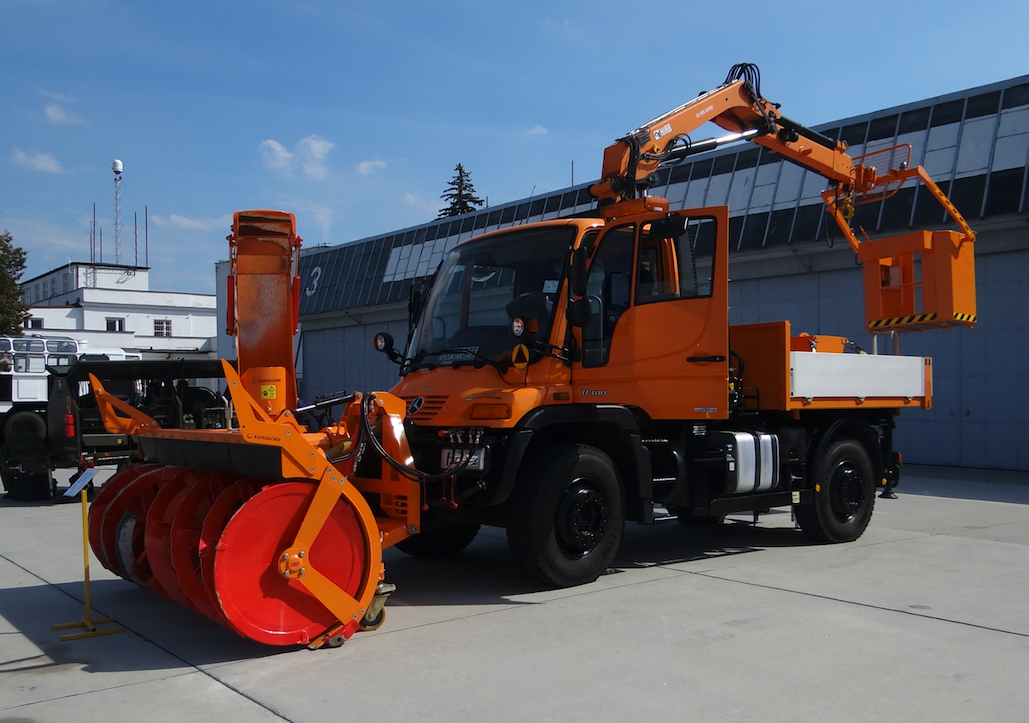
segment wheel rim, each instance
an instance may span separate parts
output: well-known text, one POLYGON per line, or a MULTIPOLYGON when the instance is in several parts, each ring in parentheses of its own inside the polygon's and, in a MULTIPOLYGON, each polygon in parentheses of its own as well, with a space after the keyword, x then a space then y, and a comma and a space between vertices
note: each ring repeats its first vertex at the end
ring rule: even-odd
POLYGON ((843 459, 834 469, 830 481, 830 505, 834 516, 841 522, 848 522, 852 520, 858 515, 864 504, 866 493, 864 479, 852 461, 843 459))
POLYGON ((604 496, 593 484, 583 479, 575 479, 563 492, 558 504, 556 520, 557 540, 562 553, 572 559, 579 559, 586 556, 598 546, 606 534, 608 523, 608 508, 604 496))

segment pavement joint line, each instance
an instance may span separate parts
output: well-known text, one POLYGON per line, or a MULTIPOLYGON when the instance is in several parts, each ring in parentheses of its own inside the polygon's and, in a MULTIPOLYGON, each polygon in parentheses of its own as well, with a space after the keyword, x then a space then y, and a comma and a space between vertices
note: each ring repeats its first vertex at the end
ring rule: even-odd
MULTIPOLYGON (((119 621, 120 625, 127 631, 132 633, 142 640, 152 645, 173 658, 180 661, 185 665, 272 714, 289 723, 293 723, 290 719, 234 686, 228 683, 163 646, 152 639, 129 626, 119 621)), ((67 583, 53 583, 1 553, 0 558, 6 561, 69 598, 74 600, 81 604, 85 604, 83 600, 59 586, 67 583)), ((108 615, 103 611, 93 606, 94 610, 104 617, 114 617, 108 615)))
POLYGON ((56 701, 65 700, 86 696, 96 693, 101 693, 116 690, 135 687, 149 683, 159 682, 194 674, 194 671, 184 671, 178 673, 148 680, 96 688, 92 688, 88 690, 20 704, 12 707, 0 708, 0 712, 8 712, 40 705, 51 703, 56 701))
POLYGON ((684 572, 689 574, 716 580, 775 591, 804 596, 866 608, 895 613, 962 626, 1019 637, 1029 638, 1029 633, 1015 631, 983 625, 966 621, 958 620, 890 607, 840 598, 821 594, 790 589, 767 584, 728 578, 713 574, 697 572, 684 572))

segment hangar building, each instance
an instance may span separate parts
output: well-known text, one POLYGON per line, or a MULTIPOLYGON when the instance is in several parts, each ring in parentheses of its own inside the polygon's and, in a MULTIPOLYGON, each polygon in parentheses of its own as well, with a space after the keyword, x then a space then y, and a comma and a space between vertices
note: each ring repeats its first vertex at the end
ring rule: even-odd
MULTIPOLYGON (((1029 208, 1026 176, 1029 153, 1029 75, 1013 79, 820 125, 815 130, 847 142, 852 157, 905 142, 912 146, 911 164, 922 164, 978 232, 976 254, 979 323, 973 330, 951 329, 901 335, 900 353, 934 357, 934 409, 904 412, 898 421, 896 444, 907 462, 1029 471, 1029 306, 1023 292, 1029 288, 1029 208)), ((667 197, 672 209, 727 204, 730 209, 730 322, 736 324, 788 319, 794 332, 845 335, 867 350, 874 343, 864 327, 861 272, 851 248, 834 229, 818 194, 827 187, 826 180, 754 145, 744 144, 701 155, 662 173, 653 194, 667 197)), ((595 204, 585 184, 332 247, 307 250, 301 257, 302 282, 298 368, 305 399, 337 390, 390 389, 397 379, 397 367, 372 349, 370 340, 377 331, 389 331, 398 341, 407 338, 407 300, 412 285, 432 274, 445 253, 460 241, 497 228, 589 211, 595 204)), ((944 212, 925 190, 909 184, 889 199, 860 207, 855 221, 872 237, 898 233, 909 227, 943 228, 944 212)))

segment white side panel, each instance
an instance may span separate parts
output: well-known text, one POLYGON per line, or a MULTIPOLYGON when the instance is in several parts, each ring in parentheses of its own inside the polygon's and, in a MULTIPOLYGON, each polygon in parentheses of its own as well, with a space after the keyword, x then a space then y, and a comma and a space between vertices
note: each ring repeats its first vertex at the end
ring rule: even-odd
POLYGON ((18 402, 47 401, 47 379, 44 377, 36 379, 14 379, 13 391, 13 401, 18 402))
POLYGON ((791 352, 791 396, 795 398, 844 397, 863 398, 886 397, 907 397, 916 398, 925 396, 924 357, 798 352, 791 352))

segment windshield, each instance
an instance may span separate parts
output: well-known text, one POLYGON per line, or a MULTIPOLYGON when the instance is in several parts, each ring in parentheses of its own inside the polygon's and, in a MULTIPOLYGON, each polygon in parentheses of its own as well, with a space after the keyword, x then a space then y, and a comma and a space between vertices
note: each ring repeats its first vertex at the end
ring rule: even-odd
POLYGON ((438 273, 418 326, 415 330, 409 356, 413 366, 443 365, 456 362, 497 361, 509 358, 516 341, 509 328, 512 316, 535 320, 539 326, 532 338, 547 340, 565 266, 577 229, 568 225, 515 231, 457 247, 446 256, 438 273))

